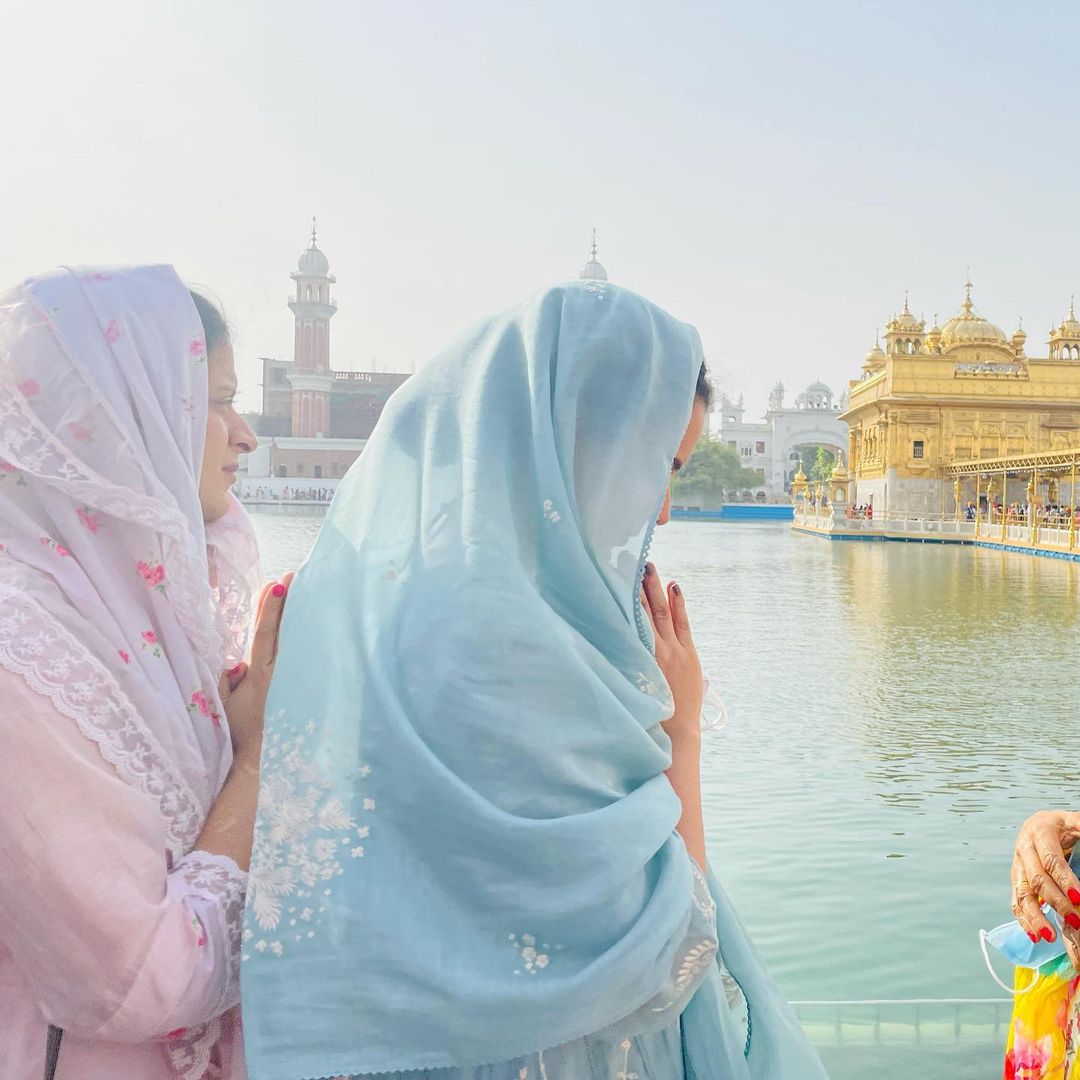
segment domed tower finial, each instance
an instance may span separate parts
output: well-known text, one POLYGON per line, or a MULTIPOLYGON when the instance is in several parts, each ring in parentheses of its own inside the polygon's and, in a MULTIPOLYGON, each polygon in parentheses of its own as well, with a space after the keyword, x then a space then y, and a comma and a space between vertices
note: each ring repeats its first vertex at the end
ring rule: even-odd
POLYGON ((942 337, 942 330, 939 324, 938 312, 933 314, 933 323, 930 330, 926 336, 925 343, 928 350, 931 354, 936 354, 940 353, 942 337))
POLYGON ((1024 358, 1024 347, 1027 335, 1023 328, 1023 316, 1018 317, 1018 325, 1016 331, 1012 334, 1011 342, 1014 352, 1018 358, 1024 358))
POLYGON ((965 289, 965 298, 962 307, 966 315, 970 315, 973 309, 973 304, 971 295, 973 286, 971 280, 970 271, 969 267, 964 287, 965 289))
POLYGON ((596 231, 594 227, 591 234, 590 256, 588 261, 578 277, 582 280, 592 280, 607 281, 608 277, 605 268, 598 261, 598 252, 596 231))
POLYGON ((1059 326, 1051 328, 1050 347, 1050 359, 1080 359, 1080 321, 1076 320, 1075 309, 1075 297, 1071 296, 1068 316, 1059 326))
POLYGON ((873 346, 867 354, 863 368, 864 375, 868 376, 877 372, 885 367, 886 355, 881 347, 880 340, 880 328, 875 327, 875 342, 873 346))
POLYGON ((925 335, 925 321, 917 318, 911 313, 909 290, 905 288, 903 310, 889 320, 886 326, 886 340, 885 351, 892 355, 914 355, 921 352, 925 335))
POLYGON ((333 283, 334 279, 330 272, 329 262, 325 254, 317 245, 317 224, 314 216, 312 221, 309 246, 302 251, 298 261, 298 273, 302 276, 314 278, 323 278, 333 283))

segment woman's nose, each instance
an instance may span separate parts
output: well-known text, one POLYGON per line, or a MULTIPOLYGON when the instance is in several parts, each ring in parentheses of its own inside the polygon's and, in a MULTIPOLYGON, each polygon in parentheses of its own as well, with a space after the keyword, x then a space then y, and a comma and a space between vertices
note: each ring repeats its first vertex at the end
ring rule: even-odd
POLYGON ((237 429, 234 433, 233 443, 240 452, 249 453, 255 450, 258 444, 257 437, 251 428, 245 421, 241 421, 237 429))

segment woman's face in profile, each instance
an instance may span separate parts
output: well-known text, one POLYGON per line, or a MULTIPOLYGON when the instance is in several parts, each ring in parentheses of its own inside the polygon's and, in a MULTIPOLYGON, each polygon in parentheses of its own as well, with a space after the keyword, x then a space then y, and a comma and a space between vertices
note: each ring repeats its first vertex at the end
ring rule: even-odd
POLYGON ((258 442, 249 425, 235 410, 237 387, 233 348, 228 342, 222 342, 211 351, 208 358, 209 402, 204 453, 199 485, 199 495, 205 523, 210 523, 222 517, 230 507, 229 492, 235 480, 239 454, 254 450, 258 442))
MULTIPOLYGON (((695 397, 691 418, 672 464, 672 475, 679 471, 688 461, 703 431, 706 415, 706 404, 701 398, 695 397)), ((670 492, 670 481, 657 521, 657 525, 663 525, 667 523, 670 517, 671 490, 670 492)))

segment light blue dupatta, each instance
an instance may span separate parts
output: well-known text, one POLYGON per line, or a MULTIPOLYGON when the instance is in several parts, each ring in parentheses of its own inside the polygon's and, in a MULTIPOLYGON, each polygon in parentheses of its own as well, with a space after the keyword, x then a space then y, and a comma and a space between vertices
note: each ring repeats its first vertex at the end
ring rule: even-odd
POLYGON ((628 1024, 640 1034, 670 1023, 695 995, 683 1018, 688 1076, 812 1079, 823 1074, 793 1018, 762 971, 715 882, 720 950, 749 999, 750 1043, 737 1017, 745 1002, 716 961, 716 939, 694 940, 695 874, 675 827, 680 806, 665 776, 671 745, 660 726, 672 705, 637 598, 644 558, 677 446, 688 423, 702 353, 697 333, 636 295, 605 283, 580 282, 550 290, 487 322, 427 365, 393 396, 365 452, 340 487, 314 551, 291 586, 267 716, 262 781, 242 956, 245 1039, 251 1080, 288 1080, 499 1062, 628 1024))

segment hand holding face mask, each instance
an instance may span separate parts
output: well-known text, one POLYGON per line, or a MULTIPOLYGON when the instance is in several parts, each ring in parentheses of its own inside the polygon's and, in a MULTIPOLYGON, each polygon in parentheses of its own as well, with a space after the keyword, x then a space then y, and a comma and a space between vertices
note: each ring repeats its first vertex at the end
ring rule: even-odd
POLYGON ((1018 918, 988 931, 980 930, 980 940, 987 965, 996 982, 1004 989, 1013 992, 993 971, 986 948, 988 942, 1015 966, 1036 970, 1068 951, 1074 966, 1078 966, 1076 937, 1080 922, 1076 909, 1080 896, 1075 870, 1080 868, 1080 847, 1073 847, 1073 858, 1066 863, 1063 842, 1074 846, 1075 841, 1054 828, 1053 823, 1043 819, 1052 817, 1055 812, 1044 811, 1030 819, 1020 831, 1013 867, 1014 911, 1018 918), (1037 882, 1037 895, 1045 901, 1040 907, 1032 881, 1037 882))
POLYGON ((1058 810, 1045 810, 1032 815, 1021 827, 1017 836, 1011 874, 1014 900, 1013 913, 1029 936, 1046 938, 1048 933, 1063 933, 1066 948, 1074 965, 1080 969, 1080 883, 1067 860, 1068 854, 1074 852, 1080 833, 1080 814, 1058 810), (1041 908, 1044 902, 1061 917, 1052 926, 1041 908))

